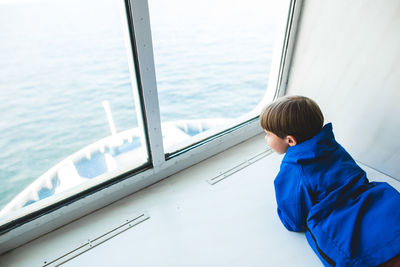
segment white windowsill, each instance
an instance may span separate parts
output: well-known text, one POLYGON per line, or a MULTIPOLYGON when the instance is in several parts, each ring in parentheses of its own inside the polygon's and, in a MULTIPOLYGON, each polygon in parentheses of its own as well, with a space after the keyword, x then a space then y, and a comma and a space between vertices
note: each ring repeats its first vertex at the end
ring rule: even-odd
MULTIPOLYGON (((95 238, 120 225, 138 214, 145 213, 149 218, 133 227, 87 251, 67 262, 65 266, 295 266, 321 266, 320 262, 307 243, 303 234, 286 231, 277 217, 273 184, 273 180, 279 169, 281 157, 273 153, 234 173, 212 186, 207 180, 244 162, 266 149, 266 145, 261 134, 247 141, 176 174, 158 183, 125 198, 1 256, 0 266, 40 266, 95 238)), ((388 181, 400 191, 400 183, 365 166, 361 166, 368 172, 370 180, 388 181)))

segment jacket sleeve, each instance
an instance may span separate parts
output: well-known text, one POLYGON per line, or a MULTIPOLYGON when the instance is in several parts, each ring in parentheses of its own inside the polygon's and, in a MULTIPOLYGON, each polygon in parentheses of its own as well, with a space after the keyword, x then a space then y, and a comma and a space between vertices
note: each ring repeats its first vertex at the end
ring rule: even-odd
POLYGON ((274 182, 277 205, 277 211, 280 219, 286 228, 290 231, 303 232, 305 231, 306 221, 309 209, 312 207, 312 201, 308 190, 304 183, 305 181, 301 172, 300 167, 294 164, 290 164, 286 165, 283 165, 274 182))

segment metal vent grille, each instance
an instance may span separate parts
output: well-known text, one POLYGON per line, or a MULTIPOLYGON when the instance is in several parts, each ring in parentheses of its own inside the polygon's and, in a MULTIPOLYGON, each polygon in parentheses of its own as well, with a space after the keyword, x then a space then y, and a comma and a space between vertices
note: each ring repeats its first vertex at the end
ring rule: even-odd
POLYGON ((239 171, 249 166, 274 152, 270 149, 269 149, 265 151, 264 151, 249 159, 244 162, 239 164, 232 168, 214 177, 207 180, 207 182, 213 185, 225 179, 239 171))
POLYGON ((58 266, 76 257, 97 246, 116 236, 129 229, 145 221, 150 218, 147 213, 143 213, 138 215, 131 219, 126 220, 126 221, 117 227, 93 239, 90 239, 86 242, 69 251, 57 258, 49 261, 44 261, 43 267, 52 266, 58 266))

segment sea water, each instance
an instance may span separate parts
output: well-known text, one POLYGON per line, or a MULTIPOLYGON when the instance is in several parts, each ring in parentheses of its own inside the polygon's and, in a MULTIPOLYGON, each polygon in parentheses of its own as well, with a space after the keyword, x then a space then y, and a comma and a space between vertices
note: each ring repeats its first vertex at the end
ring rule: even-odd
MULTIPOLYGON (((134 93, 136 89, 127 65, 131 59, 126 52, 126 33, 123 29, 123 5, 116 0, 96 0, 8 1, 0 0, 0 208, 47 170, 76 151, 110 134, 102 102, 108 99, 118 132, 136 127, 138 119, 135 110, 134 93)), ((273 1, 233 1, 221 0, 211 1, 149 0, 158 92, 162 122, 186 119, 217 118, 235 118, 251 110, 261 99, 266 91, 277 25, 285 20, 272 6, 273 1)))

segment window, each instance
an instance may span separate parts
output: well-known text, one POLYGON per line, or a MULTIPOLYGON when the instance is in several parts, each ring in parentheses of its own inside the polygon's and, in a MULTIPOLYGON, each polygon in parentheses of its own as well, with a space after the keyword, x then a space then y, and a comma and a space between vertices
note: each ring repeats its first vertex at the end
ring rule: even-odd
POLYGON ((216 0, 195 1, 191 0, 149 0, 149 4, 156 71, 165 152, 171 153, 205 138, 219 131, 225 130, 232 121, 241 121, 252 118, 249 114, 263 98, 267 88, 274 46, 278 37, 278 30, 285 24, 289 1, 266 1, 252 0, 248 1, 216 0))
POLYGON ((101 177, 118 174, 145 164, 148 159, 143 131, 139 126, 134 97, 136 93, 136 77, 131 78, 128 62, 133 60, 127 55, 126 38, 129 42, 129 35, 123 30, 126 23, 125 12, 120 12, 124 2, 109 0, 47 0, 5 4, 0 4, 0 34, 1 38, 0 81, 1 86, 0 95, 0 121, 2 149, 0 153, 0 204, 1 216, 31 205, 50 196, 62 194, 73 188, 81 190, 86 183, 94 184, 101 177))
MULTIPOLYGON (((256 116, 261 99, 273 99, 278 78, 282 76, 282 60, 287 54, 287 33, 284 42, 282 33, 287 19, 289 1, 254 1, 248 2, 220 0, 191 3, 187 1, 133 0, 29 0, 16 2, 2 2, 0 10, 0 66, 2 70, 0 77, 0 115, 1 142, 3 150, 0 154, 0 183, 1 207, 5 207, 20 192, 45 175, 44 183, 34 184, 35 194, 21 200, 15 211, 4 211, 0 217, 0 252, 23 243, 24 233, 28 233, 27 241, 160 180, 261 132, 256 116), (151 8, 154 55, 148 3, 151 8), (62 191, 57 191, 64 177, 67 184, 62 191), (11 244, 7 241, 15 237, 19 240, 11 244), (272 49, 274 43, 278 43, 277 49, 272 49)), ((289 20, 291 24, 295 1, 290 1, 289 20)))

